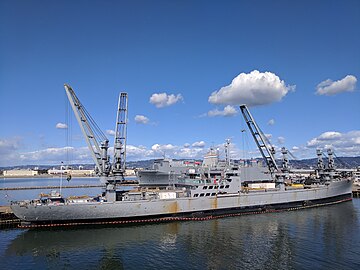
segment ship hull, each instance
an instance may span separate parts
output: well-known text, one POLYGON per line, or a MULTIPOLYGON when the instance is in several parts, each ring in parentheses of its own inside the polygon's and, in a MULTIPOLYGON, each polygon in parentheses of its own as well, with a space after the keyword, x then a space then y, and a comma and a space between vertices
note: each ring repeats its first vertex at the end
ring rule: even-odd
POLYGON ((181 198, 162 200, 120 201, 109 203, 83 203, 56 205, 29 205, 23 206, 14 203, 11 207, 15 215, 22 220, 35 224, 55 224, 96 222, 141 220, 142 221, 151 220, 155 218, 164 218, 168 217, 175 218, 181 217, 186 218, 213 217, 220 216, 226 214, 232 214, 252 212, 268 212, 296 208, 303 208, 350 200, 352 196, 351 181, 344 180, 330 183, 329 185, 310 189, 299 189, 279 191, 256 192, 228 194, 219 194, 215 197, 181 198))

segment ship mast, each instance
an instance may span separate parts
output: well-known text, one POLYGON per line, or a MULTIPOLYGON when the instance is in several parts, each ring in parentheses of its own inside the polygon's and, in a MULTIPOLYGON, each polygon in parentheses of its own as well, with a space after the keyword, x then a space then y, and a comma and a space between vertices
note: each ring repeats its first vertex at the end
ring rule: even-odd
POLYGON ((231 164, 230 157, 230 139, 226 139, 225 148, 225 154, 226 166, 229 167, 230 167, 230 162, 231 164))
POLYGON ((243 115, 245 122, 246 122, 258 148, 267 165, 270 172, 272 174, 279 171, 279 169, 276 163, 274 155, 275 151, 274 147, 270 147, 270 143, 267 139, 266 137, 260 129, 252 116, 246 105, 242 105, 241 104, 240 109, 243 115))

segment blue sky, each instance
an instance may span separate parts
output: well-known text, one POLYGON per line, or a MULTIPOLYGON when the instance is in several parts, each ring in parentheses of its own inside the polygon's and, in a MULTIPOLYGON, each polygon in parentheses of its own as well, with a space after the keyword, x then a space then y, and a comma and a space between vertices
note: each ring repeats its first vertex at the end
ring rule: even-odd
POLYGON ((162 157, 164 151, 167 157, 200 158, 210 146, 221 147, 226 138, 232 138, 232 158, 256 156, 250 134, 240 133, 245 126, 237 105, 245 102, 254 106, 250 108, 258 123, 276 147, 287 146, 297 158, 314 157, 316 148, 333 147, 339 156, 360 156, 360 97, 358 80, 360 76, 360 1, 116 1, 15 1, 0 1, 0 124, 0 166, 23 164, 58 164, 65 159, 65 146, 71 147, 71 161, 91 162, 90 157, 74 118, 72 123, 71 142, 66 144, 66 129, 56 128, 57 123, 65 123, 66 101, 63 83, 70 84, 100 127, 105 131, 114 129, 117 98, 121 90, 129 93, 128 160, 162 157))

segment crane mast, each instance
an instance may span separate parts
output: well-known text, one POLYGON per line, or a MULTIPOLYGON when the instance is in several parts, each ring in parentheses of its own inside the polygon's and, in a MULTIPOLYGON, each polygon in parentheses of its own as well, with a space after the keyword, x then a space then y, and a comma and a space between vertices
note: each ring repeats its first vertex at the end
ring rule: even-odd
POLYGON ((117 113, 115 130, 114 151, 114 156, 113 163, 112 172, 114 176, 119 176, 123 177, 125 171, 126 153, 126 145, 127 121, 128 97, 127 93, 122 92, 119 96, 117 113))
POLYGON ((267 144, 267 140, 265 136, 258 126, 251 114, 246 105, 242 105, 241 104, 240 109, 243 115, 244 119, 247 124, 252 135, 259 150, 267 165, 269 169, 272 174, 279 171, 279 169, 276 163, 274 155, 275 152, 273 148, 270 148, 267 144))

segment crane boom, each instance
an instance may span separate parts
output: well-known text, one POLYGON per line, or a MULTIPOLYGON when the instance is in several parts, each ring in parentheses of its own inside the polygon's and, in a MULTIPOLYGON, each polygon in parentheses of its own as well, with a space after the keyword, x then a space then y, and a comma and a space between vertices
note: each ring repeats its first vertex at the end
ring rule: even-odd
POLYGON ((251 114, 246 105, 242 105, 241 104, 240 109, 252 135, 258 148, 268 167, 271 173, 273 173, 277 171, 279 171, 279 169, 276 163, 273 153, 274 151, 267 145, 265 136, 258 126, 251 114))
POLYGON ((126 141, 127 125, 128 97, 127 93, 122 92, 119 96, 116 123, 115 131, 114 150, 113 170, 112 171, 114 175, 121 175, 125 172, 126 152, 126 141))
POLYGON ((66 84, 64 85, 66 93, 79 125, 96 166, 101 176, 108 176, 110 172, 110 167, 109 159, 107 153, 108 147, 108 140, 104 134, 87 111, 80 101, 76 95, 74 91, 69 85, 66 84))

